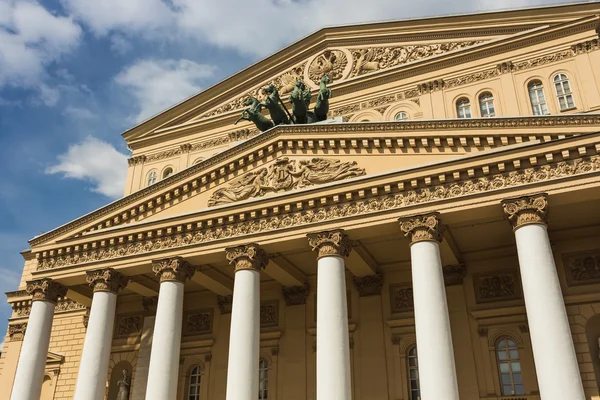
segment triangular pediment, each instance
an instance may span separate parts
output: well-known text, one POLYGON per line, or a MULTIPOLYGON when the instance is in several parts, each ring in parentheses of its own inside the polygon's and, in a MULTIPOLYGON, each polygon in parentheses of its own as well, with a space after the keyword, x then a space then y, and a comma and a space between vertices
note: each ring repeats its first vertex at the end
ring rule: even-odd
MULTIPOLYGON (((325 28, 297 42, 131 129, 122 135, 134 149, 137 142, 158 135, 164 138, 164 131, 198 125, 215 126, 231 125, 243 108, 245 99, 250 96, 263 98, 262 89, 270 84, 277 86, 284 101, 289 96, 296 78, 302 78, 307 86, 316 93, 321 76, 326 73, 333 79, 331 86, 334 94, 329 111, 339 106, 338 101, 347 102, 343 96, 381 84, 379 79, 396 80, 400 75, 413 78, 419 84, 419 76, 442 68, 446 65, 457 65, 520 48, 525 52, 528 46, 545 41, 559 34, 557 29, 567 29, 597 13, 598 9, 592 5, 552 7, 529 10, 455 16, 325 28)), ((419 88, 408 88, 401 98, 417 97, 419 88)))

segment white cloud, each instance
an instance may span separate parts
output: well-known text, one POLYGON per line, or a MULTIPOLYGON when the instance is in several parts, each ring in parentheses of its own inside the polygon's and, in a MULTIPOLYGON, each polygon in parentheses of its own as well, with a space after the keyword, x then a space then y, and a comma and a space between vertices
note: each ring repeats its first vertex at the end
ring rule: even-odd
POLYGON ((57 104, 60 98, 61 93, 59 89, 54 87, 50 87, 45 84, 39 84, 39 99, 47 106, 51 107, 57 104))
POLYGON ((72 118, 82 120, 87 120, 96 119, 98 115, 96 115, 86 108, 69 105, 63 110, 63 114, 72 118))
POLYGON ((59 59, 65 54, 71 51, 78 45, 81 38, 81 28, 69 17, 54 15, 47 10, 36 1, 28 0, 0 0, 0 88, 5 85, 34 87, 42 80, 46 66, 59 59))
POLYGON ((120 35, 112 35, 110 39, 111 41, 111 47, 110 45, 111 50, 118 54, 122 55, 126 53, 131 50, 133 46, 132 46, 131 42, 127 40, 127 39, 120 35))
POLYGON ((182 58, 181 60, 140 60, 122 70, 115 78, 115 82, 127 91, 138 103, 139 113, 133 117, 135 122, 139 122, 171 106, 200 91, 202 82, 213 75, 215 67, 203 64, 199 64, 182 58))
POLYGON ((90 182, 93 186, 91 190, 111 198, 118 198, 123 195, 127 171, 127 155, 121 153, 108 143, 93 137, 88 137, 81 143, 69 146, 67 152, 57 157, 58 163, 47 168, 45 172, 48 174, 61 174, 66 178, 78 179, 90 182))

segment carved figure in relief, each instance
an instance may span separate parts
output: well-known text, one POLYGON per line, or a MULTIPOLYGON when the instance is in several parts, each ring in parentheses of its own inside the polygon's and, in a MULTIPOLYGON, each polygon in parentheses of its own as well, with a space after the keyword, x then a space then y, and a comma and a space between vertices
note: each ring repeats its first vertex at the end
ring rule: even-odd
POLYGON ((326 86, 331 80, 327 74, 322 76, 320 83, 320 89, 317 95, 314 110, 315 117, 317 121, 322 121, 327 119, 327 114, 329 110, 329 100, 332 96, 332 91, 326 86))
POLYGON ((354 57, 357 57, 353 69, 352 74, 357 76, 363 73, 366 73, 378 70, 379 68, 379 61, 374 60, 375 52, 372 48, 370 49, 363 49, 355 52, 354 57))
POLYGON ((216 190, 207 202, 209 207, 243 200, 253 197, 261 196, 267 193, 290 190, 299 186, 299 188, 365 175, 365 170, 357 166, 356 162, 342 162, 336 159, 314 158, 310 160, 303 160, 298 163, 285 157, 278 160, 269 167, 250 172, 235 180, 227 187, 216 190))
POLYGON ((127 370, 123 370, 123 377, 117 382, 118 390, 116 400, 128 400, 129 398, 131 380, 128 374, 127 370))
POLYGON ((261 111, 262 111, 263 104, 258 100, 254 97, 249 97, 243 104, 248 107, 242 112, 242 116, 237 120, 235 121, 234 125, 238 123, 241 120, 247 120, 253 122, 260 131, 266 131, 274 126, 273 122, 264 116, 261 111))
POLYGON ((338 80, 343 78, 343 73, 348 63, 347 58, 343 51, 337 50, 326 50, 311 62, 308 71, 309 78, 316 84, 318 84, 322 76, 326 74, 333 80, 338 80))
POLYGON ((304 124, 312 122, 309 118, 309 105, 312 95, 311 90, 307 88, 302 79, 297 79, 294 89, 291 94, 289 99, 292 104, 292 113, 294 117, 294 122, 297 124, 304 124))
POLYGON ((273 123, 276 125, 283 124, 289 124, 290 121, 287 114, 287 110, 284 108, 279 96, 279 93, 275 85, 271 84, 264 89, 264 91, 267 96, 264 102, 262 105, 268 109, 273 123))

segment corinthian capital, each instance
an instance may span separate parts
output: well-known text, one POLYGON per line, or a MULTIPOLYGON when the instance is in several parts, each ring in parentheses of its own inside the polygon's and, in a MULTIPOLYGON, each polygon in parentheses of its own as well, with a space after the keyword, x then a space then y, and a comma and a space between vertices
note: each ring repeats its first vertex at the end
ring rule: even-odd
POLYGON ((53 303, 57 303, 59 297, 64 297, 66 294, 67 288, 60 284, 48 278, 43 279, 35 280, 27 282, 26 290, 28 294, 32 296, 32 301, 48 301, 53 303))
POLYGON ((160 282, 175 281, 184 283, 193 276, 196 270, 194 266, 180 257, 172 257, 174 258, 169 258, 153 261, 152 265, 152 269, 155 274, 160 276, 160 282))
POLYGON ((400 227, 405 236, 409 238, 411 244, 423 241, 432 241, 441 242, 443 229, 441 225, 441 221, 439 217, 439 213, 435 212, 433 213, 423 214, 399 219, 400 227))
POLYGON ((94 292, 110 292, 116 294, 122 289, 125 288, 130 279, 119 272, 111 268, 107 268, 105 269, 101 269, 89 271, 86 272, 87 275, 86 280, 88 284, 92 287, 94 292))
POLYGON ((530 224, 540 224, 547 225, 549 212, 548 207, 547 195, 543 193, 537 195, 527 196, 511 199, 502 200, 502 205, 505 213, 514 229, 530 224))
POLYGON ((242 270, 254 270, 259 271, 265 267, 268 263, 268 257, 265 251, 258 246, 260 245, 253 243, 235 247, 226 248, 226 257, 230 264, 234 264, 235 268, 235 272, 242 270))
POLYGON ((318 250, 318 259, 327 256, 334 256, 345 257, 349 255, 352 248, 352 244, 349 238, 342 229, 335 230, 327 231, 316 233, 307 234, 309 244, 313 251, 318 250))

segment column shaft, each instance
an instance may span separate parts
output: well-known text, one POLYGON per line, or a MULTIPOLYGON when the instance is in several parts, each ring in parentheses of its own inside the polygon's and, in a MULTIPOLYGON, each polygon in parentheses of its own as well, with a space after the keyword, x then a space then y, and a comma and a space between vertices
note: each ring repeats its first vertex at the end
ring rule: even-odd
POLYGON ((26 331, 23 342, 13 385, 11 400, 39 400, 41 393, 45 367, 49 346, 53 318, 54 314, 55 304, 48 301, 34 301, 32 307, 28 322, 26 331))
POLYGON ((160 288, 150 360, 147 389, 146 390, 146 400, 172 400, 176 399, 180 356, 184 287, 183 282, 171 281, 165 281, 160 284, 160 288))
POLYGON ((318 259, 317 295, 317 400, 351 400, 351 388, 349 342, 347 304, 344 259, 338 256, 326 256, 318 259))
POLYGON ((528 224, 516 229, 515 234, 528 321, 541 398, 545 400, 585 400, 580 373, 561 289, 547 232, 546 226, 541 224, 528 224))
POLYGON ((447 303, 444 281, 438 243, 434 241, 421 241, 411 245, 411 258, 415 319, 421 395, 421 400, 458 400, 458 389, 447 303))
POLYGON ((100 400, 104 399, 112 341, 117 298, 117 294, 110 292, 98 291, 93 294, 92 303, 84 345, 80 362, 79 372, 76 385, 74 400, 100 400))
POLYGON ((258 393, 258 372, 260 337, 260 273, 256 270, 247 269, 236 272, 234 285, 228 365, 227 378, 227 400, 255 400, 258 393))

